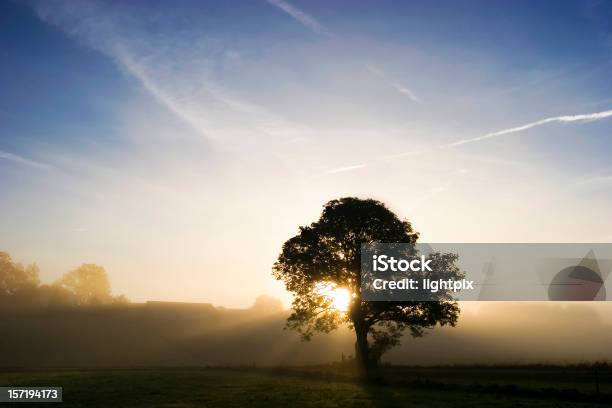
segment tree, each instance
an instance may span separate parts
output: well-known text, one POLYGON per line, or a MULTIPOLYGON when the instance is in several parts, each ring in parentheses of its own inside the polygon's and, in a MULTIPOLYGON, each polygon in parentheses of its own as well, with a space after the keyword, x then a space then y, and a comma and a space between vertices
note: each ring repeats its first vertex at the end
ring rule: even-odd
POLYGON ((26 291, 30 291, 39 285, 39 270, 36 264, 25 267, 22 264, 13 262, 9 254, 5 252, 0 252, 0 296, 14 296, 26 291))
POLYGON ((259 313, 277 313, 283 311, 283 305, 281 300, 267 295, 261 295, 256 298, 254 303, 250 309, 259 313))
MULTIPOLYGON (((369 302, 361 300, 361 245, 376 243, 416 243, 418 236, 408 221, 401 220, 382 203, 375 200, 346 197, 327 202, 318 221, 299 228, 299 233, 285 242, 282 251, 273 267, 273 274, 276 279, 283 281, 287 289, 294 294, 293 311, 287 321, 287 327, 298 331, 304 340, 309 340, 315 332, 328 333, 345 323, 354 330, 356 337, 355 350, 360 372, 364 377, 373 378, 382 355, 391 348, 399 344, 403 333, 407 328, 413 337, 424 336, 425 330, 440 325, 455 325, 460 311, 457 303, 448 296, 442 295, 439 301, 407 302, 369 302), (334 297, 321 290, 322 286, 351 293, 346 311, 338 310, 334 297)), ((450 272, 453 276, 461 277, 461 273, 455 265, 457 254, 434 254, 434 263, 450 272)))
POLYGON ((61 279, 55 283, 56 285, 69 291, 75 296, 77 305, 86 305, 107 304, 113 301, 109 280, 105 269, 101 266, 93 264, 83 264, 78 268, 63 275, 61 279))
POLYGON ((0 251, 0 308, 59 307, 116 303, 118 305, 129 303, 129 299, 123 295, 112 297, 109 280, 103 267, 93 264, 84 264, 76 270, 64 274, 62 278, 52 284, 41 284, 39 277, 39 269, 35 263, 26 267, 13 261, 8 253, 0 251))
POLYGON ((53 284, 45 284, 40 286, 38 290, 42 306, 58 308, 76 306, 77 304, 77 298, 71 291, 57 283, 53 284))

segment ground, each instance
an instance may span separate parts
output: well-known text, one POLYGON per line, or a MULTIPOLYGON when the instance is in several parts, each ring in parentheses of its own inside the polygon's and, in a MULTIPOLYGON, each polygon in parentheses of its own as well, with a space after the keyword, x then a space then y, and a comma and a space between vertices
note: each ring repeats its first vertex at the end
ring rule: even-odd
MULTIPOLYGON (((458 371, 452 368, 441 370, 410 368, 392 372, 396 381, 388 381, 381 385, 365 385, 330 370, 264 369, 250 367, 226 369, 213 368, 175 369, 151 369, 72 371, 0 372, 0 386, 63 386, 64 407, 275 407, 471 407, 578 407, 603 406, 604 400, 585 391, 557 392, 549 388, 529 394, 529 388, 509 386, 508 380, 514 376, 525 378, 525 372, 497 368, 496 370, 472 368, 472 381, 468 384, 463 373, 452 375, 458 371), (493 379, 503 380, 503 383, 490 383, 493 379), (462 381, 451 381, 459 376, 462 381)), ((29 402, 28 407, 36 405, 29 402)))

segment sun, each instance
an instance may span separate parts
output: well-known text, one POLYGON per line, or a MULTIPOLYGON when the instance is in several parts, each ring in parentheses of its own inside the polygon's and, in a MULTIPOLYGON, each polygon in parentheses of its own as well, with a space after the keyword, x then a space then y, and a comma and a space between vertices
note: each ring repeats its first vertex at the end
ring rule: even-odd
POLYGON ((323 282, 317 285, 317 292, 326 298, 330 303, 330 309, 341 313, 345 313, 349 310, 352 299, 351 293, 348 289, 340 287, 333 283, 323 282))
POLYGON ((351 301, 351 297, 350 293, 347 289, 343 288, 334 288, 331 295, 332 303, 332 308, 342 313, 347 312, 350 306, 351 301))

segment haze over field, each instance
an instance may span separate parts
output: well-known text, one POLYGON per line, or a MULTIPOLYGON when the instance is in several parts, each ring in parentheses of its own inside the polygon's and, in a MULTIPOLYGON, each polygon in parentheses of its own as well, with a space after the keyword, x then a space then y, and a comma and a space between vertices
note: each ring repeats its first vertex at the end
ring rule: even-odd
MULTIPOLYGON (((12 335, 0 337, 0 349, 11 350, 0 362, 0 368, 125 367, 262 365, 273 366, 325 364, 354 356, 354 334, 345 328, 328 335, 315 336, 311 342, 302 343, 294 332, 282 330, 288 313, 275 308, 265 299, 252 308, 241 310, 216 309, 209 305, 151 303, 144 305, 136 304, 106 308, 57 309, 0 313, 0 325, 12 335)), ((566 306, 538 302, 512 305, 492 302, 480 311, 465 309, 456 328, 439 328, 418 340, 405 335, 401 346, 391 351, 382 359, 396 365, 509 364, 571 364, 610 360, 609 340, 612 335, 612 325, 604 323, 589 306, 576 304, 566 306)))
MULTIPOLYGON (((116 291, 136 301, 155 300, 199 301, 232 307, 247 307, 258 294, 267 293, 289 303, 289 296, 269 272, 281 246, 302 225, 314 221, 327 200, 343 196, 375 197, 412 222, 424 242, 612 242, 612 174, 610 132, 612 126, 611 67, 612 3, 580 1, 551 6, 549 2, 531 2, 520 9, 508 9, 503 2, 475 2, 469 8, 452 2, 423 3, 287 2, 283 0, 222 2, 109 2, 89 1, 5 1, 0 7, 0 180, 0 248, 22 263, 39 263, 42 281, 51 282, 84 262, 104 265, 116 291)), ((606 304, 579 306, 600 311, 601 318, 611 324, 612 308, 606 304)), ((488 313, 488 305, 463 305, 465 313, 488 313)), ((572 313, 558 312, 556 318, 574 322, 572 313)), ((589 328, 599 330, 600 321, 591 315, 589 328)))

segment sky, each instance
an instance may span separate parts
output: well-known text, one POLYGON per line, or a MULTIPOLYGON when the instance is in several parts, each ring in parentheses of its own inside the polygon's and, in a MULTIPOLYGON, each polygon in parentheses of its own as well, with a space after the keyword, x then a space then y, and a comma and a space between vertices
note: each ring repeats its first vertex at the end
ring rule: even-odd
POLYGON ((284 241, 297 233, 297 227, 315 221, 326 201, 343 196, 372 197, 384 202, 401 217, 410 220, 424 242, 612 242, 612 162, 612 3, 603 1, 548 2, 454 1, 371 2, 258 0, 223 2, 187 1, 4 1, 0 5, 0 247, 17 261, 39 264, 42 281, 50 282, 82 263, 98 263, 107 269, 114 292, 126 294, 132 301, 161 300, 209 302, 230 307, 246 307, 261 293, 289 300, 281 285, 271 277, 271 267, 284 241))

